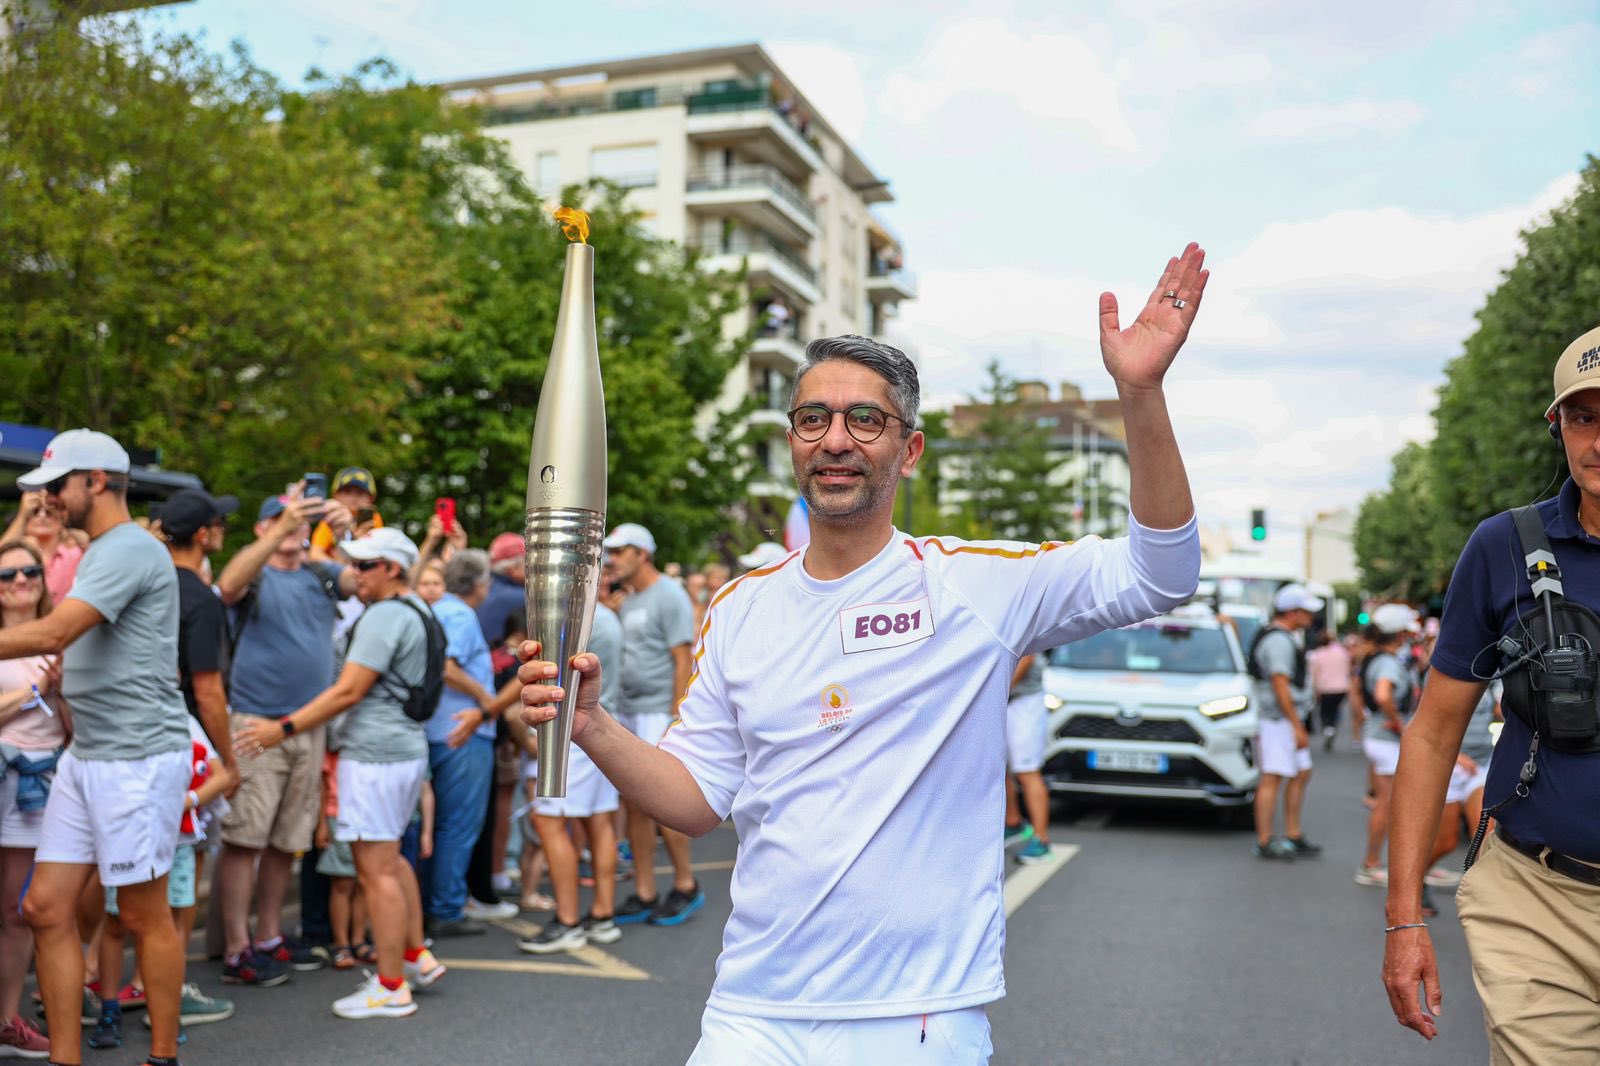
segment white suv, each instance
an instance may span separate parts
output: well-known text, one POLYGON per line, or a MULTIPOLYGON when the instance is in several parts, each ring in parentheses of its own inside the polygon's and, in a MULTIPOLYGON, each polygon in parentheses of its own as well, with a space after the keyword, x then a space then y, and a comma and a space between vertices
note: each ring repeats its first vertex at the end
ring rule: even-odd
POLYGON ((1250 699, 1251 685, 1235 630, 1202 606, 1189 606, 1133 626, 1109 631, 1049 651, 1044 681, 1051 726, 1043 774, 1052 792, 1129 799, 1189 801, 1248 812, 1259 777, 1253 756, 1258 717, 1250 699))

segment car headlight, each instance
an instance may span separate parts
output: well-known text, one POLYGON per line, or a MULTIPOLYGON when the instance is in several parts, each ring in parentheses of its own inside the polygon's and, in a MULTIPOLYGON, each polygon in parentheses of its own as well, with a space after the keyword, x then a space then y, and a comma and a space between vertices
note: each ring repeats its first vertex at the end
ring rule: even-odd
POLYGON ((1212 700, 1203 703, 1198 706, 1199 712, 1211 719, 1220 719, 1241 713, 1249 708, 1249 698, 1245 695, 1236 695, 1212 700))
POLYGON ((1044 697, 1044 704, 1047 709, 1052 711, 1057 710, 1064 706, 1064 700, 1059 696, 1053 693, 1047 693, 1044 697))

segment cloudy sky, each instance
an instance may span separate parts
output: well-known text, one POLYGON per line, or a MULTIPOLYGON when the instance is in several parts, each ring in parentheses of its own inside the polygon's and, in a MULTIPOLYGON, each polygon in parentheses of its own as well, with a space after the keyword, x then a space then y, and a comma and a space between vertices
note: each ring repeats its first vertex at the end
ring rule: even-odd
POLYGON ((1206 523, 1244 531, 1250 507, 1267 506, 1277 542, 1317 510, 1352 504, 1387 480, 1388 459, 1405 440, 1426 437, 1441 371, 1473 327, 1473 313, 1518 250, 1518 234, 1569 194, 1586 151, 1600 151, 1600 10, 1592 0, 1434 0, 1297 3, 1280 0, 1127 0, 1075 3, 896 4, 833 0, 757 6, 740 0, 588 0, 580 5, 478 0, 198 0, 146 17, 157 24, 205 31, 215 45, 242 38, 262 64, 295 82, 311 64, 340 71, 381 53, 421 80, 435 80, 758 40, 896 192, 882 214, 905 237, 922 298, 904 306, 897 330, 923 366, 925 394, 935 407, 963 399, 992 357, 1020 377, 1080 382, 1091 397, 1111 393, 1095 344, 1097 293, 1111 288, 1126 306, 1142 303, 1166 259, 1192 238, 1207 247, 1214 276, 1200 319, 1170 379, 1171 399, 1206 523))

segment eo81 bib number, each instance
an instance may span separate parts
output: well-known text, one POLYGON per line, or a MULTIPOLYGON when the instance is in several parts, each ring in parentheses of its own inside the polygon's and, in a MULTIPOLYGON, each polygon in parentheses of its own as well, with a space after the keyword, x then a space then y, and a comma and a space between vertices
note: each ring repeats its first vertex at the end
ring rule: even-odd
POLYGON ((850 654, 902 646, 932 637, 935 630, 927 596, 912 601, 859 605, 840 611, 840 626, 844 654, 850 654))

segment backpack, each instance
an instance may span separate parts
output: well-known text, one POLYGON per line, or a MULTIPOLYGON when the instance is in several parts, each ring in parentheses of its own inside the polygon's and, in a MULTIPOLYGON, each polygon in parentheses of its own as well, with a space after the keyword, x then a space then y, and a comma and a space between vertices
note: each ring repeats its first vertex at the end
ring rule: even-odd
POLYGON ((1296 650, 1295 657, 1295 667, 1291 682, 1292 688, 1297 690, 1305 687, 1307 671, 1307 662, 1305 650, 1294 640, 1290 631, 1278 625, 1268 624, 1257 631, 1252 641, 1247 657, 1247 669, 1251 677, 1260 681, 1271 681, 1268 677, 1264 676, 1257 660, 1257 652, 1262 642, 1268 634, 1275 632, 1282 633, 1289 638, 1296 650))
MULTIPOLYGON (((392 696, 401 699, 403 709, 408 719, 419 722, 427 721, 435 712, 442 697, 447 644, 447 639, 442 626, 431 610, 403 597, 394 597, 384 602, 397 602, 406 606, 418 616, 423 625, 425 636, 425 667, 423 679, 419 685, 413 686, 397 676, 400 685, 391 684, 387 676, 380 676, 378 683, 383 684, 392 696)), ((346 648, 352 643, 359 624, 377 604, 373 604, 351 627, 348 634, 346 648)))
MULTIPOLYGON (((1375 696, 1375 687, 1371 677, 1374 665, 1381 657, 1386 655, 1401 665, 1402 670, 1406 669, 1397 656, 1387 652, 1379 652, 1368 656, 1363 662, 1360 668, 1360 681, 1362 693, 1369 716, 1382 714, 1375 696)), ((1397 702, 1396 708, 1402 720, 1409 719, 1415 710, 1419 686, 1414 680, 1408 687, 1404 699, 1397 702)))

